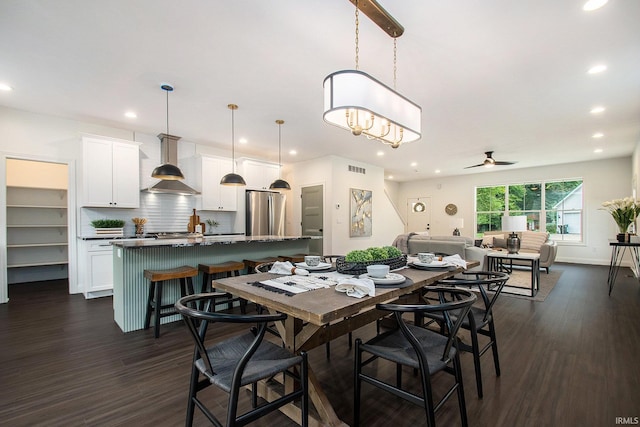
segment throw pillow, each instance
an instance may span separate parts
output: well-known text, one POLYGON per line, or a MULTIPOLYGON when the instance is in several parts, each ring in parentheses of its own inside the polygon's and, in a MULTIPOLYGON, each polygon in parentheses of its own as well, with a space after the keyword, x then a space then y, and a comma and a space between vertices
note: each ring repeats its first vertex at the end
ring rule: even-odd
POLYGON ((493 240, 493 246, 499 248, 506 248, 506 239, 502 238, 498 238, 494 237, 493 240))
POLYGON ((494 236, 492 235, 484 235, 481 244, 481 246, 486 247, 493 246, 494 242, 494 240, 493 242, 494 236))
POLYGON ((544 232, 524 231, 521 237, 521 248, 524 249, 538 251, 539 253, 541 245, 546 242, 548 238, 548 233, 544 232))

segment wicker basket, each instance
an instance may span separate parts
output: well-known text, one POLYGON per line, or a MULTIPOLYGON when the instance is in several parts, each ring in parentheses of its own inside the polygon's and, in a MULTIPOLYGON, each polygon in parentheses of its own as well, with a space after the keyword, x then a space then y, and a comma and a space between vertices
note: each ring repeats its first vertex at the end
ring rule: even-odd
POLYGON ((345 261, 345 257, 339 257, 336 261, 336 268, 339 273, 355 275, 359 275, 367 273, 367 266, 372 265, 389 265, 391 270, 405 266, 407 263, 407 256, 405 255, 395 257, 382 260, 359 262, 349 262, 345 261))

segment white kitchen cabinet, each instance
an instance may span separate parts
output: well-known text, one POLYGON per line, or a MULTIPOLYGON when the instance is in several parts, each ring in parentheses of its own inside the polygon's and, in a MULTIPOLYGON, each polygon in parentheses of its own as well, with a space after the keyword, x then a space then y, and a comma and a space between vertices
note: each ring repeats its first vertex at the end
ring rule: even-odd
POLYGON ((19 283, 31 281, 59 279, 67 277, 68 251, 67 210, 67 191, 63 189, 52 189, 28 187, 14 187, 8 186, 6 196, 7 217, 6 222, 7 230, 7 271, 9 283, 19 283))
POLYGON ((82 188, 81 199, 81 206, 90 207, 138 208, 140 204, 139 199, 140 195, 139 182, 139 147, 138 143, 120 142, 115 140, 83 137, 82 144, 82 171, 81 184, 82 188))
POLYGON ((242 175, 247 184, 247 189, 268 190, 270 186, 279 176, 279 165, 271 163, 261 162, 253 160, 244 160, 242 163, 242 175))
POLYGON ((79 287, 82 291, 87 299, 112 295, 114 278, 113 273, 113 248, 108 240, 81 240, 79 246, 79 287))
POLYGON ((197 175, 201 181, 201 210, 218 211, 237 211, 237 198, 238 190, 236 186, 228 186, 220 185, 220 181, 223 176, 233 171, 231 159, 215 157, 200 156, 197 167, 197 175))

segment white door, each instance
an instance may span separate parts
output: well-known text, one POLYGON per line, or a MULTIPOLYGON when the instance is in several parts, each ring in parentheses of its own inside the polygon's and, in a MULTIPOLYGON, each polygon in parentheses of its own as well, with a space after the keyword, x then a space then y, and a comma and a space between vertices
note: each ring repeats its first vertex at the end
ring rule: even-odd
POLYGON ((406 232, 422 232, 430 230, 431 214, 431 201, 430 197, 422 197, 418 198, 411 198, 407 199, 407 227, 406 232))

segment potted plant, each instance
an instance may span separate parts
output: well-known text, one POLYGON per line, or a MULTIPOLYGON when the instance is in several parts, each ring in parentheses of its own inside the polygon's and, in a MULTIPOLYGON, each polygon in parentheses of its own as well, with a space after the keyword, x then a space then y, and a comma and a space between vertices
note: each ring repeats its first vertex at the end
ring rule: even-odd
POLYGON ((125 222, 124 220, 114 219, 100 219, 91 221, 91 225, 93 226, 95 230, 97 235, 123 235, 123 229, 125 222))
POLYGON ((631 224, 635 222, 636 218, 640 212, 640 203, 629 197, 622 199, 615 199, 611 201, 607 201, 602 204, 603 209, 608 211, 611 214, 619 229, 619 234, 616 236, 618 241, 626 241, 626 235, 631 224))
POLYGON ((406 265, 406 256, 398 249, 392 246, 385 246, 383 247, 373 247, 363 250, 354 250, 346 254, 346 256, 337 258, 336 263, 336 268, 338 272, 346 274, 352 274, 357 275, 367 273, 367 266, 377 264, 389 265, 392 270, 406 265))

